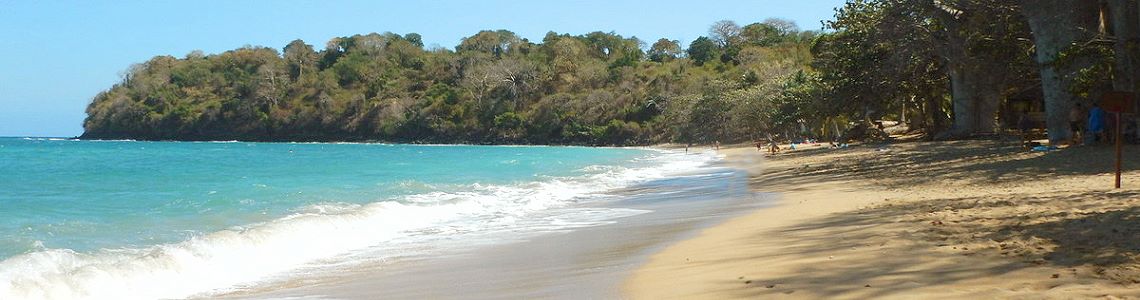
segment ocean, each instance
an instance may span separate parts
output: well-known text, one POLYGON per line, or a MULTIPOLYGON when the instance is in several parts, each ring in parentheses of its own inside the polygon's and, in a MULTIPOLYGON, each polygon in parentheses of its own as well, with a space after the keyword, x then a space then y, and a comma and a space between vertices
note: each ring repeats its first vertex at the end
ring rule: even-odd
POLYGON ((654 181, 665 182, 681 174, 691 174, 719 160, 715 152, 666 151, 661 149, 522 146, 416 145, 347 143, 149 142, 141 141, 85 141, 45 138, 0 138, 0 237, 0 299, 135 299, 182 298, 217 294, 286 278, 424 256, 458 246, 467 248, 609 224, 650 212, 653 208, 611 204, 630 199, 630 190, 654 181))

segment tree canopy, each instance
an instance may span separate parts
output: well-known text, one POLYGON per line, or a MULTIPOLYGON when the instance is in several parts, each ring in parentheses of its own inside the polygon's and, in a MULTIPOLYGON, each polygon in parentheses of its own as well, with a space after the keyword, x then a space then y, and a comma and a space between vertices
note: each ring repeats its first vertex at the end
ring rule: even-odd
POLYGON ((795 137, 838 138, 882 120, 896 120, 931 138, 953 138, 1001 132, 1025 114, 1037 114, 1053 142, 1069 138, 1068 112, 1076 105, 1088 107, 1107 91, 1135 91, 1140 75, 1140 11, 1137 0, 848 0, 819 31, 804 31, 791 21, 773 18, 742 26, 728 19, 710 24, 707 34, 686 45, 663 37, 651 43, 612 32, 594 32, 578 35, 550 32, 538 43, 506 30, 484 30, 462 40, 454 49, 424 48, 420 34, 371 33, 330 39, 322 49, 296 39, 279 50, 262 47, 246 47, 217 54, 190 53, 183 57, 159 56, 129 68, 119 83, 97 95, 87 109, 84 138, 296 141, 369 140, 452 143, 625 144, 726 142, 795 137))
POLYGON ((813 45, 813 66, 822 82, 821 95, 815 99, 847 112, 839 114, 854 119, 873 119, 890 118, 905 121, 937 138, 949 138, 994 133, 1014 127, 1019 115, 1041 113, 1050 141, 1059 142, 1070 138, 1068 115, 1075 105, 1088 107, 1109 90, 1133 92, 1140 77, 1137 72, 1140 11, 1135 0, 1053 0, 1031 1, 1005 0, 850 0, 836 12, 835 20, 826 22, 827 31, 813 45))
POLYGON ((792 24, 764 38, 775 42, 755 43, 737 33, 727 33, 740 44, 718 44, 703 36, 699 41, 709 41, 684 50, 678 41, 662 38, 651 44, 612 32, 592 32, 580 35, 549 33, 537 44, 506 30, 484 30, 464 39, 453 49, 425 49, 420 34, 375 33, 333 38, 320 48, 296 39, 279 50, 263 47, 247 47, 210 55, 196 51, 183 57, 159 56, 129 68, 121 82, 96 96, 88 108, 83 138, 116 138, 180 140, 337 141, 342 140, 376 140, 406 142, 471 143, 638 144, 665 142, 701 142, 746 140, 755 136, 758 130, 772 127, 769 105, 787 78, 808 68, 810 38, 814 32, 802 32, 792 24))

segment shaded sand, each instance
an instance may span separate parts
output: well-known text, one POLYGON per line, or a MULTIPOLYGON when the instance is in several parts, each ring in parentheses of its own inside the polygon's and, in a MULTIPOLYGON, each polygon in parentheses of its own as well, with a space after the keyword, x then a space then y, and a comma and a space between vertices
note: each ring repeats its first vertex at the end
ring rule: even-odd
POLYGON ((1016 142, 988 141, 961 141, 953 142, 920 142, 862 146, 838 150, 810 148, 765 158, 754 147, 727 149, 728 160, 752 173, 751 188, 782 193, 779 204, 721 224, 652 256, 623 286, 624 296, 637 299, 818 298, 903 298, 907 299, 960 298, 1070 299, 1094 297, 1125 298, 1140 297, 1140 231, 1140 172, 1134 170, 1140 161, 1140 147, 1126 147, 1124 189, 1112 190, 1112 149, 1108 147, 1082 147, 1049 152, 1024 152, 1016 142))

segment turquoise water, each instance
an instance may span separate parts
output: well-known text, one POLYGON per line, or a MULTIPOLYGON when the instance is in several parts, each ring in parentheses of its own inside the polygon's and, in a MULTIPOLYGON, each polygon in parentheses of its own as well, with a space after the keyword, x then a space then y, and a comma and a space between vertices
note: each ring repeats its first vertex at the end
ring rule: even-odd
MULTIPOLYGON (((182 297, 245 282, 294 269, 309 262, 419 236, 485 231, 493 228, 534 226, 551 229, 575 217, 551 218, 551 210, 603 198, 604 192, 703 164, 709 157, 686 156, 654 150, 574 147, 534 147, 287 143, 88 141, 0 137, 0 237, 0 298, 133 298, 182 297)), ((621 217, 625 211, 591 212, 589 218, 621 217)))

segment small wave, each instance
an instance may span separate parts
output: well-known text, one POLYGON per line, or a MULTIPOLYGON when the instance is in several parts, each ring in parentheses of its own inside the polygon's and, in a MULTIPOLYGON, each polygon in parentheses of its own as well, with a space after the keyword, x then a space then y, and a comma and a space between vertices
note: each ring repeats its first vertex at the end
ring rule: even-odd
POLYGON ((93 140, 84 140, 82 141, 93 142, 138 142, 137 140, 131 139, 95 139, 93 140))
POLYGON ((617 168, 620 168, 620 166, 606 165, 590 165, 580 169, 579 171, 588 172, 597 172, 608 171, 613 170, 617 168))
POLYGON ((20 139, 22 140, 29 141, 67 141, 72 139, 64 138, 59 138, 39 137, 24 137, 20 139))

